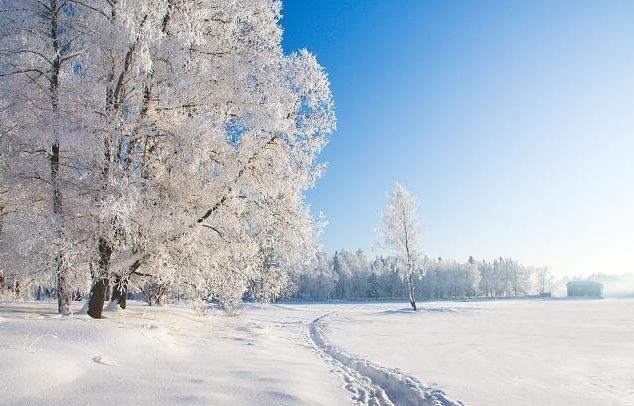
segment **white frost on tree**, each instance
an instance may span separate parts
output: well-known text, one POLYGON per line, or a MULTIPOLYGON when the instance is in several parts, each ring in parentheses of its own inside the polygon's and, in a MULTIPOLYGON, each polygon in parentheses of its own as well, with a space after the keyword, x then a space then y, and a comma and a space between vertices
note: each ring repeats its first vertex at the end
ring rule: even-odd
POLYGON ((420 246, 422 242, 422 228, 417 213, 417 201, 401 183, 396 183, 394 189, 388 196, 388 203, 382 211, 382 225, 379 229, 382 245, 395 252, 404 265, 406 278, 408 286, 408 297, 413 310, 416 310, 414 275, 420 255, 420 246))
POLYGON ((2 168, 3 208, 2 252, 3 270, 19 253, 35 259, 37 271, 56 275, 62 313, 67 310, 71 290, 86 291, 90 279, 90 315, 99 318, 109 291, 123 307, 129 284, 151 288, 160 303, 175 285, 189 299, 217 301, 230 308, 247 293, 256 300, 271 301, 286 293, 296 278, 290 274, 315 253, 319 222, 310 212, 303 195, 324 172, 317 159, 335 125, 334 108, 327 75, 314 56, 305 50, 286 56, 281 46, 281 2, 265 0, 220 1, 216 0, 62 1, 17 0, 0 2, 0 103, 2 118, 2 155, 8 157, 2 168))

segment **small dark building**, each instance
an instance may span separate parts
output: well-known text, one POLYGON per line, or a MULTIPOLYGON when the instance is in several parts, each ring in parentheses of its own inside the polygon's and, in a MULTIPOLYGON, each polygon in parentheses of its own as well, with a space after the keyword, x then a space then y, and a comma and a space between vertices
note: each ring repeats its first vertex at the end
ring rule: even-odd
POLYGON ((585 280, 579 280, 575 281, 567 282, 567 297, 592 297, 603 298, 603 288, 602 284, 593 281, 585 280))

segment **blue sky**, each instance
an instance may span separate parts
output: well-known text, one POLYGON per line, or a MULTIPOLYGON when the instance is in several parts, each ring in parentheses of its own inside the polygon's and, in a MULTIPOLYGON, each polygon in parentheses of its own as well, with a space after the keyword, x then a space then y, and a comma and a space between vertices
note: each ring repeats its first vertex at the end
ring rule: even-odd
POLYGON ((550 265, 556 274, 634 273, 634 19, 634 2, 588 1, 418 1, 286 0, 283 7, 284 47, 287 52, 305 47, 315 53, 331 78, 339 127, 321 157, 330 164, 326 175, 308 195, 313 211, 323 211, 330 222, 322 239, 327 251, 362 248, 374 256, 372 248, 387 192, 400 180, 418 198, 425 231, 424 254, 465 260, 470 254, 477 258, 511 257, 530 265, 550 265))

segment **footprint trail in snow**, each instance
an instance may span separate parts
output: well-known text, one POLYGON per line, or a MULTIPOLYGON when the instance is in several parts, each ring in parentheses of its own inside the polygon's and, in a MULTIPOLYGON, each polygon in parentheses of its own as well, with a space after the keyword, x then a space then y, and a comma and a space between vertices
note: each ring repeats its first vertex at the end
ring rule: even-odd
POLYGON ((334 312, 329 312, 319 316, 310 322, 307 338, 323 360, 333 367, 343 378, 346 383, 346 389, 352 393, 358 405, 384 406, 465 406, 462 402, 456 401, 447 397, 443 391, 427 387, 416 378, 406 374, 397 369, 387 368, 364 359, 347 353, 341 349, 327 342, 323 323, 325 318, 334 312))

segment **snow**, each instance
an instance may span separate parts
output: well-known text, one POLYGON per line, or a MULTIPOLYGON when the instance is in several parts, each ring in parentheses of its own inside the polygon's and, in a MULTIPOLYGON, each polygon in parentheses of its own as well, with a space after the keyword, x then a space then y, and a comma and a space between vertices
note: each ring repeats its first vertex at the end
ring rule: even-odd
POLYGON ((511 300, 487 302, 449 302, 421 303, 419 312, 410 311, 405 303, 384 303, 241 305, 234 316, 213 309, 207 317, 199 317, 186 305, 150 307, 138 302, 129 303, 128 309, 106 313, 107 319, 95 320, 80 314, 57 317, 54 305, 43 303, 0 304, 0 387, 5 388, 0 405, 88 404, 151 405, 161 404, 194 405, 224 404, 229 405, 432 405, 437 406, 476 405, 634 405, 634 374, 630 369, 634 353, 634 300, 600 300, 511 300))
POLYGON ((329 364, 339 369, 346 383, 346 388, 354 394, 354 399, 370 404, 413 406, 419 405, 440 406, 461 406, 463 403, 452 401, 441 391, 428 388, 414 377, 403 374, 400 370, 387 368, 350 354, 339 348, 328 343, 325 337, 325 330, 320 322, 335 311, 331 311, 316 318, 311 322, 309 334, 314 347, 329 364))
POLYGON ((104 307, 103 312, 110 313, 119 313, 123 311, 123 310, 115 300, 112 300, 104 307))
POLYGON ((39 303, 15 304, 0 304, 0 352, 2 405, 48 405, 67 404, 100 405, 112 404, 127 405, 340 405, 353 404, 349 394, 341 385, 339 380, 311 350, 305 336, 307 312, 298 313, 271 306, 247 306, 236 316, 227 316, 217 311, 207 318, 199 318, 190 308, 183 306, 150 307, 134 302, 123 312, 107 313, 107 319, 95 320, 83 315, 50 319, 55 306, 39 303), (39 337, 38 341, 30 347, 31 342, 39 337), (46 334, 56 335, 56 340, 46 334))
POLYGON ((634 405, 634 370, 631 363, 634 358, 634 300, 521 300, 463 303, 448 302, 422 303, 421 310, 413 314, 404 304, 399 312, 389 305, 371 305, 334 312, 328 319, 329 337, 332 342, 376 363, 403 369, 468 405, 504 406, 561 405, 634 405))

